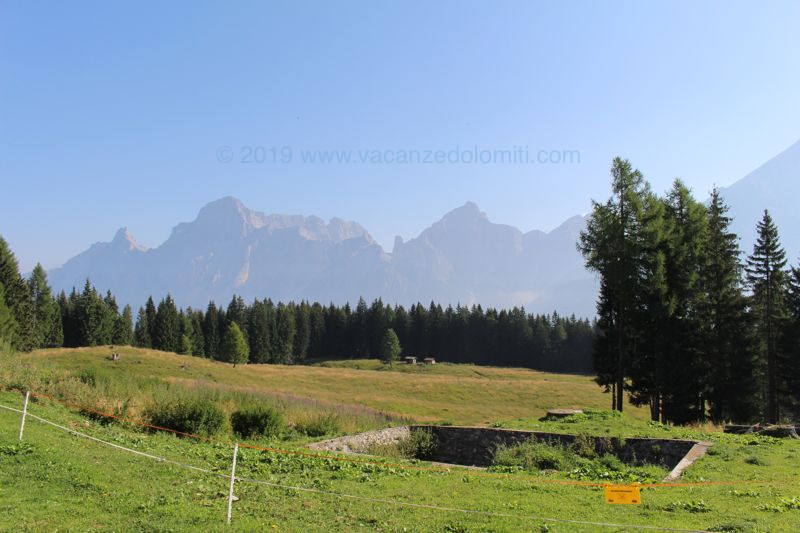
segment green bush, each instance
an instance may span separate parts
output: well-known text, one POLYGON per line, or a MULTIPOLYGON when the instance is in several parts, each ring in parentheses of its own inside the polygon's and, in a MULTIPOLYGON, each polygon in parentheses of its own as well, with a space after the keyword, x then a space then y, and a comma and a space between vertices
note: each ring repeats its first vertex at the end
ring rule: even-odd
POLYGON ((310 437, 316 437, 335 434, 340 432, 342 425, 341 420, 338 414, 331 412, 325 412, 312 415, 307 418, 296 423, 295 426, 298 431, 310 437))
POLYGON ((222 431, 227 421, 226 415, 212 400, 201 398, 183 398, 179 399, 170 399, 157 401, 147 409, 146 414, 149 418, 152 425, 170 429, 180 432, 208 436, 216 435, 222 431))
POLYGON ((367 452, 372 455, 401 459, 430 459, 435 451, 436 443, 431 431, 426 429, 419 429, 410 432, 409 436, 396 442, 386 443, 376 443, 369 446, 367 452))
POLYGON ((283 415, 277 410, 272 407, 260 404, 254 404, 239 409, 231 414, 231 424, 233 431, 243 438, 249 438, 253 436, 273 437, 280 435, 284 427, 283 415))
POLYGON ((513 467, 519 467, 526 470, 566 470, 575 466, 574 454, 563 447, 550 445, 533 440, 529 440, 510 446, 499 446, 495 452, 494 459, 494 465, 513 467))

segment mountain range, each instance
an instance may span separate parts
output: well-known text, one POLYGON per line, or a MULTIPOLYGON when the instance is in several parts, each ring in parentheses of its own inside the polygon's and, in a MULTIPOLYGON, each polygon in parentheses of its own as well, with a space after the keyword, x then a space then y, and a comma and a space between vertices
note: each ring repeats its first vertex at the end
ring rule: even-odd
POLYGON ((204 205, 193 222, 178 224, 164 243, 152 250, 138 244, 125 227, 119 230, 110 242, 98 243, 48 273, 54 290, 80 288, 88 277, 99 290, 111 289, 120 303, 142 304, 149 294, 158 298, 170 292, 180 305, 205 306, 211 299, 225 304, 235 293, 249 300, 253 297, 342 303, 380 297, 391 303, 437 302, 500 306, 523 305, 550 312, 556 307, 585 315, 592 314, 593 301, 582 302, 583 296, 594 291, 594 278, 586 273, 574 244, 586 221, 580 216, 573 217, 551 232, 533 231, 525 233, 511 226, 494 223, 472 202, 451 211, 407 243, 397 236, 391 253, 387 253, 359 223, 333 218, 327 222, 315 216, 268 215, 249 209, 237 198, 226 197, 204 205))
MULTIPOLYGON (((236 293, 246 299, 271 297, 274 301, 302 300, 341 303, 379 297, 391 303, 431 302, 502 307, 522 305, 529 311, 594 316, 597 285, 595 274, 586 271, 575 244, 586 219, 575 215, 550 232, 537 231, 524 232, 514 227, 492 222, 472 201, 449 212, 410 241, 396 237, 392 251, 387 253, 359 223, 334 218, 326 222, 317 216, 268 215, 249 209, 237 198, 225 197, 203 206, 194 221, 178 224, 164 243, 152 250, 138 244, 125 228, 119 229, 111 242, 98 243, 48 273, 54 290, 80 289, 88 277, 99 290, 110 289, 120 302, 140 306, 150 294, 157 299, 170 292, 180 306, 204 306, 211 300, 224 304, 236 293)), ((742 251, 749 252, 755 239, 755 226, 765 208, 769 208, 780 229, 784 246, 793 265, 800 251, 800 214, 794 205, 800 194, 800 141, 721 192, 734 216, 734 228, 742 239, 742 251)))

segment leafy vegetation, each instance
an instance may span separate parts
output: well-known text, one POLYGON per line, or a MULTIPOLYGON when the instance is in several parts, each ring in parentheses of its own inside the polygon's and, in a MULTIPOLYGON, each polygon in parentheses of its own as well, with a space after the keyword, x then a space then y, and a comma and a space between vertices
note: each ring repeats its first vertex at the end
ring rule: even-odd
POLYGON ((253 436, 266 437, 278 437, 283 431, 285 426, 282 414, 276 409, 270 406, 259 404, 255 404, 245 406, 235 411, 231 415, 231 424, 234 432, 241 437, 246 439, 253 436))

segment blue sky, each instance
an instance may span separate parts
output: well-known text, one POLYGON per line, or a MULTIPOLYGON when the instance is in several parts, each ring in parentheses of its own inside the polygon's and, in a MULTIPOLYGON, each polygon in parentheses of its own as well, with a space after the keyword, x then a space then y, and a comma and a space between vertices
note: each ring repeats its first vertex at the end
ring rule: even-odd
POLYGON ((472 199, 494 220, 529 229, 552 229, 569 216, 588 211, 590 199, 608 196, 608 166, 614 154, 630 158, 661 191, 679 175, 703 197, 713 184, 729 185, 800 138, 800 35, 798 2, 339 2, 251 2, 72 3, 0 2, 0 232, 11 244, 26 271, 38 260, 50 269, 125 225, 142 244, 158 246, 177 222, 192 220, 202 204, 230 193, 260 211, 338 216, 359 221, 388 249, 397 233, 408 239, 449 210, 472 199), (525 146, 533 158, 539 150, 580 151, 579 164, 311 164, 300 161, 303 150, 421 151, 477 148, 493 151, 525 146), (268 162, 271 147, 292 151, 290 164, 268 162), (241 162, 250 147, 263 147, 267 162, 241 162), (233 161, 221 162, 217 153, 229 146, 233 161))

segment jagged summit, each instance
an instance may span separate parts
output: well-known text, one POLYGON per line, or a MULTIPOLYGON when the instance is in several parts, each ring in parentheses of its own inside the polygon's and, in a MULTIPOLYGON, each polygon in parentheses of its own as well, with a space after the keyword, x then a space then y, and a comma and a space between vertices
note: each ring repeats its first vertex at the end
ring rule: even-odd
POLYGON ((268 297, 284 301, 301 299, 341 303, 380 297, 386 302, 409 304, 420 300, 496 306, 527 305, 531 310, 569 312, 585 315, 593 313, 593 297, 575 306, 558 306, 558 299, 574 290, 574 278, 588 278, 574 244, 574 235, 568 231, 526 240, 519 228, 493 223, 475 202, 468 202, 449 212, 410 241, 397 238, 390 256, 359 223, 336 217, 326 221, 316 216, 266 214, 250 209, 236 197, 226 196, 203 205, 194 220, 176 225, 167 241, 150 250, 138 245, 126 228, 121 228, 110 243, 99 243, 49 273, 56 290, 82 284, 87 276, 102 290, 111 289, 120 302, 138 306, 151 294, 156 297, 170 292, 180 305, 203 306, 212 299, 223 305, 234 293, 247 299, 268 297), (555 284, 549 265, 566 265, 555 284))
POLYGON ((121 227, 114 236, 110 244, 117 248, 124 248, 130 250, 146 251, 148 247, 138 244, 134 238, 130 233, 128 227, 121 227))

